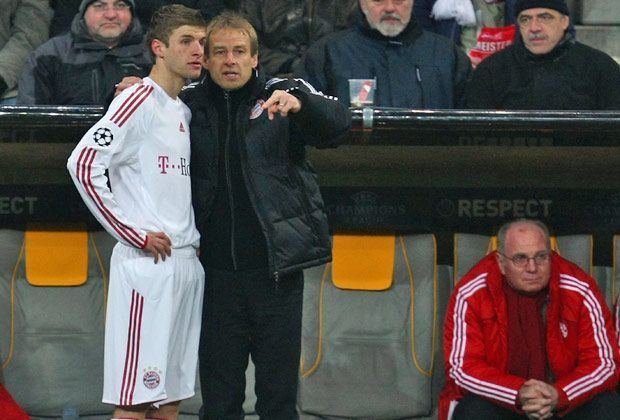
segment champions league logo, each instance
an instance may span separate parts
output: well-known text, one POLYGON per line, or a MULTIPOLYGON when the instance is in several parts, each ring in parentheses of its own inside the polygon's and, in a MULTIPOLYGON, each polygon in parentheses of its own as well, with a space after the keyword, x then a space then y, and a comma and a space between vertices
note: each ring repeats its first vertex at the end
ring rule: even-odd
POLYGON ((110 129, 104 127, 100 127, 94 132, 93 137, 95 143, 102 147, 109 146, 113 139, 113 135, 110 129))

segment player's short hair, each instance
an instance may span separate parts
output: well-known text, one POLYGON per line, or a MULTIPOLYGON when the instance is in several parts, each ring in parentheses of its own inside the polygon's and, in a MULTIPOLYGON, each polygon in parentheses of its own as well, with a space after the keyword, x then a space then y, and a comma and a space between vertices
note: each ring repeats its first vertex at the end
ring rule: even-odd
POLYGON ((169 39, 173 31, 182 26, 189 26, 202 27, 206 28, 206 23, 200 11, 178 4, 172 4, 163 6, 156 10, 152 16, 146 36, 146 41, 153 60, 155 62, 155 57, 151 48, 152 41, 155 39, 162 41, 166 46, 169 46, 169 39))
POLYGON ((221 30, 230 29, 238 30, 247 34, 250 40, 250 52, 252 56, 256 55, 258 52, 258 37, 256 31, 249 21, 238 13, 231 11, 226 11, 212 19, 208 25, 207 30, 205 48, 205 55, 209 57, 209 52, 210 40, 213 34, 221 30))

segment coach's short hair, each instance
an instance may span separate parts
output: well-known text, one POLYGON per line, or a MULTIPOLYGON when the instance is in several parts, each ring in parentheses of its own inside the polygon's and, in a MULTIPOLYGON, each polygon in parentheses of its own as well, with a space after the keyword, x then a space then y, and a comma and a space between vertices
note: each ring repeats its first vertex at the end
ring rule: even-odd
POLYGON ((256 55, 258 52, 258 37, 256 31, 249 21, 238 13, 231 11, 226 11, 212 19, 208 25, 207 29, 205 49, 205 55, 209 56, 210 40, 213 34, 221 30, 230 29, 238 30, 247 34, 250 40, 250 52, 252 56, 256 55))

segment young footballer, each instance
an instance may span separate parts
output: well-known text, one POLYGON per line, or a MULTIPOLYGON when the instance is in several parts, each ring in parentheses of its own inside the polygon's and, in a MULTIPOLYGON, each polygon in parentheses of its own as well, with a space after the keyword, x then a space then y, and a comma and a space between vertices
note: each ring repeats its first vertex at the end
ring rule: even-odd
POLYGON ((105 337, 103 402, 116 405, 113 418, 133 419, 156 418, 177 419, 180 401, 194 395, 203 290, 204 272, 197 257, 199 238, 191 202, 189 125, 191 112, 177 96, 187 80, 200 77, 205 40, 205 23, 199 11, 179 5, 161 7, 153 16, 147 38, 155 64, 144 82, 127 89, 113 101, 105 115, 83 137, 68 160, 68 169, 85 203, 105 229, 119 241, 112 254, 105 337))

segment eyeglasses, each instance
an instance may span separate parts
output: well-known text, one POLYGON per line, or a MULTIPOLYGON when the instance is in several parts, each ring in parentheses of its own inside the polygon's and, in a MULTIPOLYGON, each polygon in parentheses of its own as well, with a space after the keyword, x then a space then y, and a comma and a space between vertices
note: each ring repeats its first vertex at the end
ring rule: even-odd
POLYGON ((546 264, 549 260, 550 254, 549 252, 540 252, 532 257, 528 257, 527 255, 523 254, 517 254, 511 257, 508 256, 498 251, 498 254, 509 260, 517 267, 525 267, 529 262, 529 260, 533 260, 536 265, 539 266, 546 264))
POLYGON ((102 13, 110 9, 112 9, 117 12, 129 10, 130 5, 122 1, 114 3, 112 6, 102 2, 98 1, 93 3, 89 6, 92 7, 94 11, 99 12, 97 13, 102 13))

